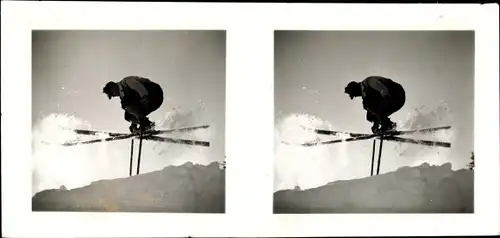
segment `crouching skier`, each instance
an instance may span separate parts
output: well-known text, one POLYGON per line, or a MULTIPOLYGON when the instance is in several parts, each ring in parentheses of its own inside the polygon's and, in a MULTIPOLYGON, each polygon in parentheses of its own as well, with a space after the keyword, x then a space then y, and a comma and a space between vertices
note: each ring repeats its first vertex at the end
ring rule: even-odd
POLYGON ((121 106, 125 111, 124 119, 132 124, 128 127, 133 134, 140 131, 146 131, 154 128, 155 123, 149 120, 148 115, 158 109, 163 104, 163 91, 160 85, 146 78, 135 76, 128 76, 117 82, 109 81, 103 89, 103 93, 107 95, 110 100, 113 97, 119 97, 121 101, 121 106))
POLYGON ((359 82, 350 82, 345 88, 344 92, 350 96, 351 100, 355 97, 362 97, 363 107, 367 112, 366 117, 368 121, 373 123, 372 130, 373 133, 381 133, 394 130, 396 128, 396 124, 389 119, 389 116, 398 111, 404 106, 406 98, 404 88, 399 84, 388 78, 377 76, 370 76, 359 82))

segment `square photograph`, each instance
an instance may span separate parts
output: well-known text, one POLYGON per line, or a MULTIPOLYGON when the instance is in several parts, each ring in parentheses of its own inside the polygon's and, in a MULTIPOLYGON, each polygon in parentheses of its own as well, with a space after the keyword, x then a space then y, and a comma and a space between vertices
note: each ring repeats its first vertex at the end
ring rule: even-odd
POLYGON ((32 211, 134 212, 217 213, 225 213, 225 106, 226 32, 222 30, 113 31, 103 30, 34 30, 32 37, 32 211))
POLYGON ((474 76, 475 36, 474 31, 274 31, 275 140, 274 213, 474 213, 474 76))

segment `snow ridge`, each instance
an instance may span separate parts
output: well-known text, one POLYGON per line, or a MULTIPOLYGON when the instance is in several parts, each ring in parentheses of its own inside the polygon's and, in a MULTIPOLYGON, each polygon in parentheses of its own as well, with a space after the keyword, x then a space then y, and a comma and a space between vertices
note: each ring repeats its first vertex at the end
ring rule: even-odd
POLYGON ((425 163, 417 167, 402 167, 396 171, 376 176, 352 180, 332 182, 320 187, 304 190, 297 187, 293 190, 284 190, 274 193, 274 213, 470 213, 474 212, 474 195, 473 170, 464 169, 453 171, 449 162, 440 166, 432 166, 425 163))
POLYGON ((101 180, 84 187, 68 190, 63 186, 59 189, 46 190, 38 193, 32 198, 32 211, 77 211, 126 212, 172 212, 195 213, 224 213, 225 207, 225 173, 218 162, 213 162, 206 166, 188 162, 179 166, 169 166, 160 171, 156 171, 126 178, 120 178, 109 180, 101 180))

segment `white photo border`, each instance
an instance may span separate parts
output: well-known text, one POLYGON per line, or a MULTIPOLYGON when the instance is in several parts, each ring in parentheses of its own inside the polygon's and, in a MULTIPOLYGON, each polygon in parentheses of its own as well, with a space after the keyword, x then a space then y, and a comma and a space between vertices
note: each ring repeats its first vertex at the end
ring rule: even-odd
POLYGON ((2 235, 7 237, 144 236, 219 236, 362 236, 391 235, 479 235, 498 234, 500 221, 499 216, 499 147, 498 4, 336 4, 202 3, 70 2, 32 2, 2 1, 1 95, 2 121, 2 235), (381 214, 377 215, 345 214, 272 215, 272 208, 274 125, 273 35, 276 30, 475 30, 475 107, 474 136, 476 162, 475 173, 475 214, 381 214), (31 212, 31 150, 31 115, 31 30, 52 30, 227 30, 226 118, 226 214, 184 214, 37 212, 31 212))

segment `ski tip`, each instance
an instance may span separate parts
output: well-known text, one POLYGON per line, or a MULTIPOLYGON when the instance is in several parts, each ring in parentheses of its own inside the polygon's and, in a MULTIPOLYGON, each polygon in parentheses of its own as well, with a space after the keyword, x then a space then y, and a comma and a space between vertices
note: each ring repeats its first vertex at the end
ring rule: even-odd
POLYGON ((311 141, 309 142, 305 142, 298 145, 305 147, 309 147, 318 145, 318 141, 311 141))
POLYGON ((311 147, 317 145, 317 143, 304 143, 302 144, 301 145, 301 146, 306 147, 311 147))
POLYGON ((205 129, 210 127, 210 125, 202 125, 198 126, 188 127, 185 129, 205 129))
POLYGON ((332 131, 323 129, 314 129, 313 131, 318 134, 323 135, 334 135, 334 136, 338 134, 342 134, 336 131, 332 131))
POLYGON ((281 141, 281 143, 289 146, 301 146, 302 144, 291 143, 286 141, 281 141))
POLYGON ((286 145, 290 145, 292 144, 286 141, 281 141, 281 143, 286 145))

